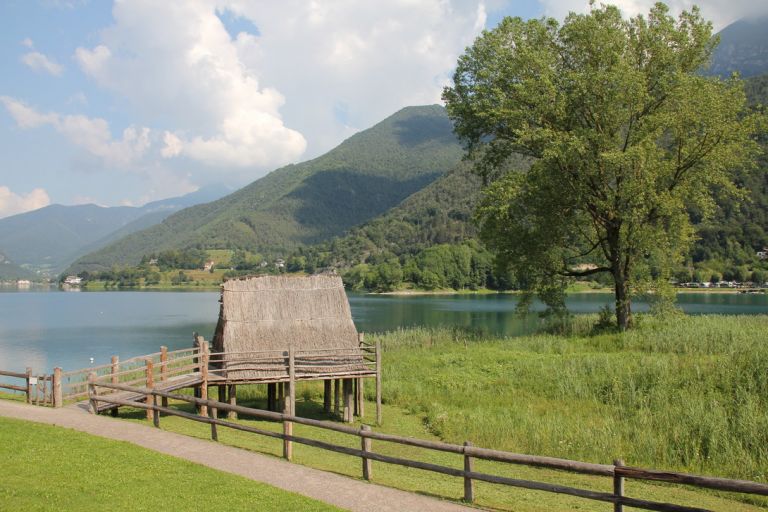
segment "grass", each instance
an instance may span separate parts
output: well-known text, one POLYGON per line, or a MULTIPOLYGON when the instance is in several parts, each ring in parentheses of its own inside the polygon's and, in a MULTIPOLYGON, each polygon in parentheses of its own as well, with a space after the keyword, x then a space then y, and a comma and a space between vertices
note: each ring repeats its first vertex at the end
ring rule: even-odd
POLYGON ((662 468, 762 481, 768 481, 768 352, 763 333, 768 332, 768 317, 680 316, 665 320, 646 318, 638 329, 625 333, 587 334, 583 317, 570 336, 543 334, 503 340, 476 339, 453 331, 401 331, 382 336, 386 360, 383 377, 387 400, 423 417, 431 432, 443 439, 458 442, 468 439, 478 444, 513 451, 606 463, 621 457, 630 465, 662 468))
POLYGON ((0 482, 0 510, 48 511, 75 510, 198 510, 212 504, 211 497, 215 494, 215 505, 222 510, 265 511, 300 510, 315 511, 334 511, 340 509, 260 483, 161 454, 123 442, 109 440, 62 428, 10 419, 0 418, 0 456, 4 475, 0 482))
MULTIPOLYGON (((384 425, 374 429, 395 434, 458 443, 469 440, 478 446, 608 464, 621 457, 628 465, 765 481, 768 464, 768 378, 764 371, 768 358, 760 333, 768 329, 768 317, 680 317, 663 320, 642 317, 639 329, 626 333, 590 333, 594 318, 578 317, 567 326, 568 335, 541 334, 519 338, 495 339, 454 329, 434 330, 410 329, 377 336, 384 346, 384 425)), ((630 496, 723 511, 760 510, 768 501, 757 497, 731 495, 628 480, 627 489, 630 496)), ((550 510, 606 510, 605 504, 551 494, 480 484, 476 491, 479 506, 527 512, 550 510)), ((374 462, 374 482, 456 500, 463 494, 461 479, 374 462)), ((496 474, 605 491, 612 489, 609 479, 477 461, 477 468, 496 474)), ((354 458, 299 445, 293 449, 297 463, 360 478, 360 461, 354 458)), ((374 441, 375 452, 461 468, 461 457, 374 441)), ((220 442, 278 456, 282 453, 279 441, 220 428, 220 442)), ((299 385, 297 411, 302 416, 322 418, 320 385, 299 385)), ((298 425, 296 434, 355 448, 358 438, 298 425)), ((208 426, 171 417, 162 419, 162 428, 208 439, 208 426)), ((258 408, 265 407, 263 390, 253 386, 239 389, 239 403, 258 408)), ((370 417, 374 406, 366 406, 370 417)), ((373 388, 366 388, 370 400, 373 388)))

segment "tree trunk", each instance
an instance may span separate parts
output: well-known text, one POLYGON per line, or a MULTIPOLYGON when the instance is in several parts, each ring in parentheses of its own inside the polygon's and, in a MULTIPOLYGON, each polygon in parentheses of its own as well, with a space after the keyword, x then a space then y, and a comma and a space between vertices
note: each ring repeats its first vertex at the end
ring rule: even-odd
POLYGON ((615 301, 617 325, 620 331, 626 331, 632 324, 631 301, 629 290, 629 282, 628 278, 620 268, 619 271, 614 273, 615 289, 615 301))

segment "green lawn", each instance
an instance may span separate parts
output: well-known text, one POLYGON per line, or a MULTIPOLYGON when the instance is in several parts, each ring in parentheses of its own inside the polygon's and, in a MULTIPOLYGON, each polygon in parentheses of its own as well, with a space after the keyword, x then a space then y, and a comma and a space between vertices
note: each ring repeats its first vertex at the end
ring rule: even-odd
POLYGON ((4 472, 0 484, 0 510, 29 511, 114 511, 121 510, 144 511, 196 511, 216 508, 225 511, 283 511, 287 510, 318 511, 335 511, 340 509, 266 485, 122 442, 109 440, 63 428, 9 419, 0 418, 0 466, 4 472))

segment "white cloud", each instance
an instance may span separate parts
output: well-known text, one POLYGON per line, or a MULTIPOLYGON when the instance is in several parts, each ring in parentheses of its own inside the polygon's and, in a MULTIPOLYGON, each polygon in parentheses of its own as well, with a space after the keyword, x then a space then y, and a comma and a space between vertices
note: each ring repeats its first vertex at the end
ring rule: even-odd
POLYGON ((21 58, 21 61, 30 68, 36 71, 42 71, 50 74, 54 76, 60 76, 63 70, 62 66, 40 52, 35 51, 24 54, 21 58))
MULTIPOLYGON (((664 2, 670 7, 670 11, 673 15, 677 15, 683 10, 690 10, 695 5, 699 6, 703 17, 713 22, 715 31, 719 31, 729 24, 743 17, 764 14, 768 14, 768 2, 751 0, 668 0, 664 2)), ((561 20, 571 11, 582 13, 589 11, 589 0, 540 0, 544 6, 545 14, 561 20)), ((604 3, 616 5, 621 9, 625 16, 646 15, 657 0, 611 0, 604 3)))
POLYGON ((20 101, 3 95, 0 100, 15 120, 19 128, 30 129, 45 125, 50 125, 74 144, 84 149, 93 155, 102 159, 105 164, 124 168, 136 163, 146 152, 150 146, 150 129, 144 128, 129 127, 124 130, 121 139, 113 139, 109 126, 106 120, 99 118, 90 118, 80 115, 61 115, 57 113, 41 113, 20 101))
POLYGON ((209 2, 197 1, 180 3, 144 1, 116 2, 113 11, 116 24, 103 32, 103 42, 91 50, 78 47, 75 57, 82 70, 102 86, 130 100, 149 124, 161 119, 168 124, 162 156, 166 158, 185 156, 211 166, 269 168, 296 160, 304 151, 306 142, 300 133, 285 126, 278 111, 285 100, 278 90, 261 86, 256 74, 241 62, 235 45, 209 2))
POLYGON ((395 0, 377 3, 374 9, 369 3, 352 0, 330 0, 309 2, 300 0, 242 2, 238 0, 219 0, 219 10, 229 10, 252 21, 259 29, 259 37, 240 33, 235 40, 241 60, 252 69, 257 69, 262 82, 277 88, 285 96, 284 117, 289 125, 298 127, 309 139, 309 157, 331 148, 352 132, 366 128, 405 106, 439 102, 443 85, 447 84, 458 57, 484 27, 486 14, 484 2, 473 0, 395 0), (344 117, 338 116, 337 105, 344 105, 344 117))
POLYGON ((290 0, 285 2, 222 0, 215 2, 196 0, 184 3, 141 1, 114 3, 114 25, 101 32, 101 41, 90 49, 78 48, 74 55, 82 70, 100 85, 131 101, 144 125, 158 125, 167 133, 162 156, 167 160, 182 156, 209 166, 250 168, 262 172, 302 157, 314 156, 339 143, 343 138, 378 121, 406 105, 437 103, 457 58, 485 25, 485 6, 478 0, 393 0, 372 6, 352 0, 328 0, 321 2, 290 0), (228 11, 253 22, 260 34, 229 34, 217 14, 228 11), (337 105, 345 105, 346 118, 337 117, 337 105))
POLYGON ((6 186, 0 186, 0 218, 38 209, 50 204, 50 199, 46 191, 41 188, 36 188, 27 194, 17 194, 13 192, 6 186))
POLYGON ((31 38, 27 37, 20 42, 21 45, 26 47, 29 48, 33 48, 34 46, 34 44, 31 38))

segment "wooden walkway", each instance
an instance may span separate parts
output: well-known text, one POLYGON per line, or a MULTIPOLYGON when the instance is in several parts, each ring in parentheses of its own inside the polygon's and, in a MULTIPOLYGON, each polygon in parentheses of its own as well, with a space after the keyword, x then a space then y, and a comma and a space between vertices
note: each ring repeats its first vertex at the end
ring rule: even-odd
MULTIPOLYGON (((171 377, 167 380, 156 383, 153 388, 157 390, 168 392, 174 391, 185 388, 193 387, 201 384, 203 380, 200 373, 190 373, 192 374, 179 375, 171 377)), ((143 393, 122 391, 108 395, 112 398, 115 398, 126 401, 139 401, 143 402, 146 397, 143 393)), ((111 403, 99 401, 96 410, 99 413, 120 407, 111 403)), ((215 376, 209 376, 208 382, 214 384, 225 379, 215 376)))
POLYGON ((148 426, 104 416, 88 414, 77 404, 58 409, 37 407, 7 400, 0 400, 0 416, 50 424, 73 429, 102 437, 124 441, 216 469, 238 475, 325 502, 353 512, 391 512, 410 511, 463 512, 478 509, 466 507, 456 503, 398 490, 298 465, 279 459, 204 440, 164 431, 148 426))

